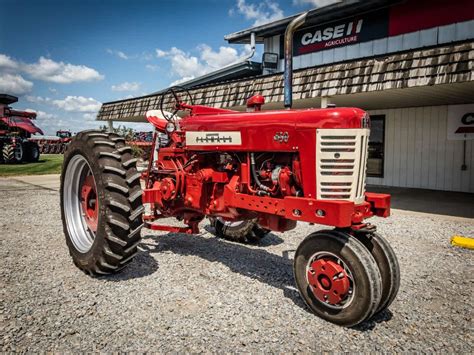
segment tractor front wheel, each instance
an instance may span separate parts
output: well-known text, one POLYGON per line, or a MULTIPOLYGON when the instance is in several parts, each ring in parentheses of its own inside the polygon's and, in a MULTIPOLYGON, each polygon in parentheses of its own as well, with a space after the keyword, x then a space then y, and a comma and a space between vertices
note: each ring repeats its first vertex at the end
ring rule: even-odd
POLYGON ((142 227, 142 193, 140 183, 140 175, 136 169, 136 160, 132 156, 130 147, 126 146, 123 138, 115 134, 98 131, 85 131, 78 134, 72 141, 65 154, 61 178, 61 212, 66 242, 74 262, 79 268, 91 275, 112 273, 118 271, 130 262, 137 253, 137 247, 140 241, 140 231, 142 227))
POLYGON ((309 308, 318 316, 330 322, 340 325, 349 327, 357 325, 373 315, 379 305, 382 295, 382 280, 378 267, 374 258, 361 242, 355 238, 335 231, 320 231, 310 235, 304 239, 297 249, 294 261, 294 270, 295 278, 299 291, 309 308))
POLYGON ((355 236, 370 252, 374 258, 376 262, 380 272, 382 280, 382 298, 376 312, 379 313, 389 307, 395 298, 398 292, 400 284, 400 270, 397 256, 387 240, 377 233, 356 233, 355 236))

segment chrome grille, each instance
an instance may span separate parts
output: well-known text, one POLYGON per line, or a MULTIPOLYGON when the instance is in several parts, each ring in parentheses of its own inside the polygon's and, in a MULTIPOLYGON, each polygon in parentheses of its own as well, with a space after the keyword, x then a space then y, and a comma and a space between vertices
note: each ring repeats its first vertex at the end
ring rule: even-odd
POLYGON ((369 129, 317 129, 317 149, 316 153, 317 161, 316 169, 317 187, 317 198, 325 200, 349 200, 359 204, 364 202, 366 170, 366 165, 368 150, 369 129))

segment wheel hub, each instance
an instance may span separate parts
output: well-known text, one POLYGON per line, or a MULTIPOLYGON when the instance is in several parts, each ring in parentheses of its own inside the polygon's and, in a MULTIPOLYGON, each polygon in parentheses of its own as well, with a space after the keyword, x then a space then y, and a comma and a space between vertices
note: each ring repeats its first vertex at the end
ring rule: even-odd
POLYGON ((90 174, 85 177, 85 178, 81 188, 81 205, 84 217, 87 225, 94 233, 97 231, 98 219, 98 209, 97 196, 95 182, 93 176, 90 174))
POLYGON ((322 302, 331 304, 332 305, 338 305, 346 298, 350 290, 350 280, 344 268, 336 262, 328 258, 324 257, 316 260, 311 263, 307 271, 307 278, 314 296, 322 302))

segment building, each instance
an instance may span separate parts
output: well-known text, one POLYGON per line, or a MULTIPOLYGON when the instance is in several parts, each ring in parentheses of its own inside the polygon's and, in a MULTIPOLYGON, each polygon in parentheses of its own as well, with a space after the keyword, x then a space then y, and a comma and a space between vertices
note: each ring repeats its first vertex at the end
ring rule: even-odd
MULTIPOLYGON (((371 113, 372 123, 368 168, 368 184, 453 191, 474 192, 474 0, 410 0, 400 1, 378 0, 353 1, 349 0, 309 11, 304 26, 294 34, 293 61, 293 108, 324 107, 330 103, 338 106, 357 106, 371 113)), ((189 88, 195 103, 243 110, 247 98, 259 92, 266 97, 265 109, 281 108, 283 104, 283 40, 286 27, 297 15, 280 20, 227 35, 225 39, 230 43, 262 43, 264 47, 264 60, 256 74, 256 65, 247 58, 242 62, 184 84, 189 88)), ((158 107, 159 93, 146 96, 104 104, 98 115, 98 120, 143 121, 146 110, 158 107)))

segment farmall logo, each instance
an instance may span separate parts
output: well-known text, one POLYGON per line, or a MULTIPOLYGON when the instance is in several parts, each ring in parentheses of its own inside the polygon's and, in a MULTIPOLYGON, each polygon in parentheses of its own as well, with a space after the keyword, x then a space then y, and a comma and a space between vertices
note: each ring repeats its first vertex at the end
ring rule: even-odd
POLYGON ((241 145, 241 135, 240 131, 209 132, 200 132, 186 131, 186 145, 189 146, 195 145, 206 146, 214 145, 212 146, 225 145, 241 145))
POLYGON ((325 48, 347 44, 359 41, 358 40, 358 34, 361 32, 364 20, 362 18, 356 22, 353 21, 335 26, 332 26, 317 30, 314 32, 306 32, 301 39, 302 46, 313 45, 311 48, 313 50, 317 48, 325 48))

